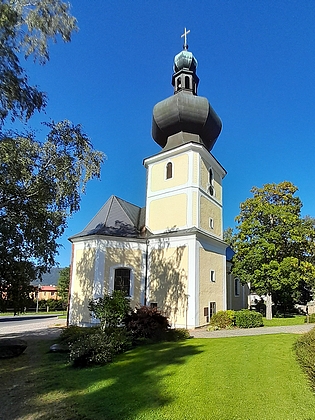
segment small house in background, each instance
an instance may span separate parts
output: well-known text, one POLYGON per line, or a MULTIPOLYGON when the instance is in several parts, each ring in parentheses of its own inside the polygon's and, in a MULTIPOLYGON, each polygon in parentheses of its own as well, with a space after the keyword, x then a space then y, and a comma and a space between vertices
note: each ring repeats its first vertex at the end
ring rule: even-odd
POLYGON ((175 56, 172 80, 174 95, 156 104, 153 111, 152 138, 162 148, 156 155, 146 158, 143 163, 147 171, 146 205, 143 209, 115 196, 110 198, 83 231, 71 237, 72 251, 70 278, 70 293, 69 324, 89 326, 96 322, 88 310, 88 302, 114 290, 122 290, 130 299, 131 306, 148 305, 158 308, 167 315, 173 327, 195 328, 208 322, 213 314, 220 310, 248 308, 248 288, 232 277, 230 256, 226 254, 228 246, 223 239, 223 179, 227 173, 211 152, 221 130, 222 122, 206 98, 197 95, 199 79, 196 73, 197 61, 185 42, 183 51, 175 56))
MULTIPOLYGON (((46 300, 51 299, 58 300, 59 298, 58 294, 58 290, 57 286, 53 286, 53 285, 48 286, 44 285, 45 286, 39 286, 38 298, 39 302, 41 300, 46 300)), ((37 288, 35 288, 35 295, 37 292, 37 288)))

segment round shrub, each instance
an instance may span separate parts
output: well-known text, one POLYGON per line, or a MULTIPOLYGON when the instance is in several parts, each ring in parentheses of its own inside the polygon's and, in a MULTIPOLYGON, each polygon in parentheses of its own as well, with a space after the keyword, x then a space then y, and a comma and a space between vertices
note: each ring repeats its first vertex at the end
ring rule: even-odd
POLYGON ((235 314, 235 325, 240 328, 252 328, 259 327, 263 326, 263 321, 262 314, 258 312, 254 311, 251 311, 247 309, 242 309, 244 310, 236 311, 235 314))
POLYGON ((166 339, 166 335, 170 327, 167 317, 162 314, 158 309, 146 306, 139 306, 135 311, 131 313, 125 318, 124 323, 126 327, 127 331, 131 332, 133 338, 133 342, 136 344, 138 340, 142 341, 143 339, 155 341, 160 341, 166 339))
POLYGON ((219 311, 211 317, 210 322, 210 326, 219 329, 231 328, 234 324, 235 316, 235 311, 231 310, 227 310, 225 311, 219 311))

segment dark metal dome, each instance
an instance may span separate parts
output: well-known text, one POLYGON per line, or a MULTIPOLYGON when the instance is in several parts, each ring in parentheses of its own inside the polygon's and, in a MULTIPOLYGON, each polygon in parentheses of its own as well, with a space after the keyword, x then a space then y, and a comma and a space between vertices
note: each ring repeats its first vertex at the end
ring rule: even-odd
MULTIPOLYGON (((210 151, 213 147, 222 127, 222 122, 211 106, 206 98, 192 95, 182 90, 175 95, 164 100, 156 104, 153 110, 152 135, 154 140, 163 148, 167 145, 169 137, 173 136, 181 132, 187 134, 182 139, 181 143, 192 141, 201 143, 210 151), (199 137, 193 136, 189 136, 190 133, 199 137)), ((179 144, 177 140, 176 144, 168 144, 168 147, 174 147, 179 144)))

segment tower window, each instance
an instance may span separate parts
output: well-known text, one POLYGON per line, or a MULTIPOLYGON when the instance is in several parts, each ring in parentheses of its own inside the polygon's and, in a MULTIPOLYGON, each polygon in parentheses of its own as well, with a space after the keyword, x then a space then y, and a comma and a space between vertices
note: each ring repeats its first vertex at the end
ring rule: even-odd
POLYGON ((181 80, 180 76, 177 80, 177 89, 178 91, 181 87, 181 80))
POLYGON ((168 162, 166 166, 166 179, 168 179, 172 178, 173 174, 173 166, 171 162, 168 162))
POLYGON ((209 192, 212 197, 214 194, 214 188, 213 183, 214 185, 214 180, 213 171, 211 167, 209 170, 209 192))
POLYGON ((190 81, 189 76, 185 76, 185 89, 190 89, 190 81))
POLYGON ((211 282, 215 282, 215 272, 216 271, 212 270, 210 272, 210 280, 211 282))
POLYGON ((130 296, 130 274, 131 270, 130 269, 122 268, 117 268, 119 269, 115 269, 114 286, 114 290, 118 290, 123 292, 126 296, 130 296))
POLYGON ((239 280, 240 279, 236 278, 234 280, 234 290, 235 296, 239 296, 240 292, 239 289, 240 283, 239 285, 239 280))
POLYGON ((214 222, 213 218, 209 218, 209 226, 212 230, 214 227, 214 222))

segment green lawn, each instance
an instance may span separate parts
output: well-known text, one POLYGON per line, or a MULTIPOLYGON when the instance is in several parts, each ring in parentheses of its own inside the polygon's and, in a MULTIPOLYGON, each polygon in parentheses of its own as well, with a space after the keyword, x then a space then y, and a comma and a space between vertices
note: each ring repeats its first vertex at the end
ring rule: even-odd
POLYGON ((264 316, 263 320, 264 326, 268 327, 271 326, 282 326, 297 325, 301 325, 305 323, 305 315, 295 315, 295 316, 283 318, 284 317, 275 318, 274 316, 272 320, 267 320, 264 316))
POLYGON ((296 361, 293 346, 297 335, 286 334, 216 339, 194 339, 179 343, 165 343, 138 348, 118 357, 114 363, 103 367, 75 370, 62 362, 63 355, 53 354, 45 354, 41 367, 33 375, 37 385, 37 397, 28 401, 33 410, 43 413, 46 412, 48 417, 39 417, 50 419, 54 418, 96 420, 178 420, 188 419, 195 420, 265 420, 306 420, 315 419, 315 397, 306 378, 296 361), (70 408, 75 411, 75 415, 65 414, 70 408), (52 412, 57 412, 59 417, 53 417, 52 412))

